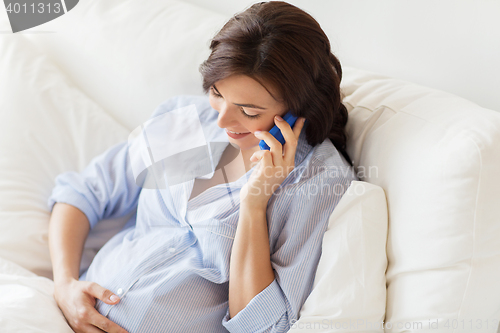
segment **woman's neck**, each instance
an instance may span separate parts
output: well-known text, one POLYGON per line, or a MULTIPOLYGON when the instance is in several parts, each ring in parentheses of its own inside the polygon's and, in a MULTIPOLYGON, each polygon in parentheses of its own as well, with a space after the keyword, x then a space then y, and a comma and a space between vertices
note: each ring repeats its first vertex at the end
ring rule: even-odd
POLYGON ((221 167, 226 167, 228 168, 237 174, 242 175, 249 171, 257 162, 250 162, 250 157, 256 152, 260 150, 259 146, 251 147, 252 148, 242 150, 229 144, 220 159, 217 169, 221 167))

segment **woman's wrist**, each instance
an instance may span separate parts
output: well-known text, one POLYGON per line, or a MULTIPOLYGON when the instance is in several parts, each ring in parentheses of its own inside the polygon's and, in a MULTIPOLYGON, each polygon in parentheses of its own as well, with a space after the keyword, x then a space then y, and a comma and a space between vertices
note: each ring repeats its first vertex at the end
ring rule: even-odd
POLYGON ((262 185, 260 180, 259 180, 245 184, 240 193, 240 209, 243 207, 251 209, 267 209, 267 205, 273 193, 271 187, 267 185, 265 180, 262 185))
POLYGON ((269 199, 270 198, 253 196, 249 195, 244 198, 240 198, 240 212, 242 211, 246 211, 250 212, 255 211, 266 211, 269 199))
POLYGON ((67 272, 66 273, 60 272, 56 274, 54 274, 53 279, 55 285, 57 285, 66 284, 79 279, 76 277, 72 274, 67 272))

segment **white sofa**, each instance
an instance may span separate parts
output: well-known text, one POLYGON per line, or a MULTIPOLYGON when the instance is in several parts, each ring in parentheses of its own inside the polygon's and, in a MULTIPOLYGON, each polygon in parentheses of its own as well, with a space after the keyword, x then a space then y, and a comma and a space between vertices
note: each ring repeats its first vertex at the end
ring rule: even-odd
MULTIPOLYGON (((291 332, 496 332, 500 315, 500 182, 498 175, 500 168, 500 113, 482 108, 457 96, 345 66, 342 87, 349 112, 348 133, 348 152, 361 179, 351 187, 332 214, 312 292, 301 310, 299 321, 292 323, 291 332)), ((71 170, 81 171, 92 158, 114 144, 127 139, 128 134, 150 116, 156 106, 169 97, 180 94, 202 94, 198 65, 209 55, 208 41, 229 17, 176 0, 151 3, 146 7, 138 0, 91 0, 81 3, 65 15, 40 27, 45 33, 0 35, 0 180, 0 293, 0 332, 71 332, 52 298, 51 266, 47 243, 49 213, 46 202, 58 173, 71 170)), ((87 241, 81 269, 86 267, 98 249, 129 217, 99 223, 87 241)), ((7 22, 1 21, 0 28, 7 28, 7 22)))

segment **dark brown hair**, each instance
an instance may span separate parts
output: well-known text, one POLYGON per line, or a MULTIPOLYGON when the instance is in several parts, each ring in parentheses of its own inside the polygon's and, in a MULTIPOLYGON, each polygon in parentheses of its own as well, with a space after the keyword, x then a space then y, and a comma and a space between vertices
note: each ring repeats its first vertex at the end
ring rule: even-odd
POLYGON ((348 112, 341 100, 340 84, 342 73, 340 62, 332 53, 328 38, 316 20, 306 12, 288 3, 282 1, 258 2, 246 10, 233 16, 214 37, 210 43, 211 55, 199 66, 203 77, 203 88, 206 94, 211 86, 220 80, 236 74, 249 76, 262 84, 269 83, 278 91, 288 110, 298 117, 306 117, 306 138, 309 144, 314 146, 329 138, 337 149, 352 167, 352 163, 345 149, 347 138, 345 128, 348 118, 348 112))

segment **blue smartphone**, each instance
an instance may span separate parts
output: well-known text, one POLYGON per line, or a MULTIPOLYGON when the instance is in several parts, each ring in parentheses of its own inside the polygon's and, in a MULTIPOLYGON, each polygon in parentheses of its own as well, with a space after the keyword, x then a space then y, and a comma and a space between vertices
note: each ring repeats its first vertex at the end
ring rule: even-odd
MULTIPOLYGON (((283 145, 285 144, 285 140, 279 128, 275 125, 269 132, 271 134, 283 145)), ((293 128, 294 125, 298 117, 294 116, 289 110, 283 117, 284 120, 293 128)), ((261 140, 259 144, 260 149, 263 150, 270 150, 270 147, 266 144, 264 140, 261 140)))

